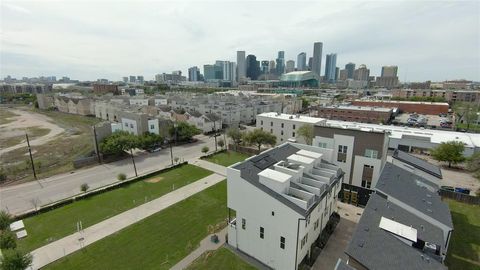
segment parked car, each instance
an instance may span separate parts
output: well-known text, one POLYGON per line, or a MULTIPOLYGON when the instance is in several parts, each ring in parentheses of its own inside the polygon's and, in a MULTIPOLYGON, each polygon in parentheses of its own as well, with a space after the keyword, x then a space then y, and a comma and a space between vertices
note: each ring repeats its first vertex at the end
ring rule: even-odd
POLYGON ((453 192, 455 192, 455 188, 451 186, 441 186, 441 189, 453 192))
POLYGON ((470 193, 470 189, 465 188, 461 188, 457 187, 455 188, 455 192, 461 193, 469 195, 470 193))
POLYGON ((163 147, 157 146, 159 147, 153 147, 155 148, 148 149, 148 152, 152 153, 157 152, 163 149, 161 148, 163 147))

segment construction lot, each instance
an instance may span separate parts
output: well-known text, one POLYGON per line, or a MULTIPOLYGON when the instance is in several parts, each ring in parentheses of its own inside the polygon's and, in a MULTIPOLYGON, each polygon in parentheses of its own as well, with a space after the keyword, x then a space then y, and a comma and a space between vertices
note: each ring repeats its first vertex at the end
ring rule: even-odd
POLYGON ((43 178, 59 173, 66 172, 73 168, 72 161, 76 158, 89 153, 93 150, 93 140, 91 136, 91 126, 99 121, 95 118, 66 114, 54 111, 41 111, 26 107, 17 107, 13 108, 0 108, 0 119, 0 164, 2 169, 7 175, 7 184, 24 182, 34 179, 25 135, 27 132, 30 142, 34 162, 38 177, 43 178))

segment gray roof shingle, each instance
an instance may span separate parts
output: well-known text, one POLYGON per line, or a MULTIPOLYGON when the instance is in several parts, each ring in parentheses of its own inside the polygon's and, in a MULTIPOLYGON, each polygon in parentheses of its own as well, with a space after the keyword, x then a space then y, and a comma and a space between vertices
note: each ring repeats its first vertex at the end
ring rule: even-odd
MULTIPOLYGON (((395 210, 396 221, 400 222, 405 221, 419 222, 413 214, 406 212, 399 214, 396 212, 401 212, 400 207, 394 204, 390 204, 393 210, 386 209, 386 200, 376 194, 372 194, 359 222, 345 253, 368 269, 378 269, 401 270, 407 269, 412 270, 435 270, 448 269, 444 265, 419 249, 413 247, 395 236, 391 233, 380 228, 379 225, 381 218, 384 214, 391 214, 395 210)), ((439 237, 429 235, 428 237, 424 232, 419 232, 419 236, 435 239, 439 237)), ((435 226, 425 223, 426 228, 436 231, 435 226)), ((438 230, 435 234, 442 234, 438 230)))
POLYGON ((384 167, 377 183, 375 189, 383 193, 393 197, 428 216, 453 229, 453 225, 450 212, 448 205, 441 200, 441 198, 437 192, 438 188, 432 186, 429 181, 413 173, 387 162, 384 167))
POLYGON ((396 149, 393 153, 392 157, 425 172, 434 176, 438 178, 442 179, 442 175, 440 167, 430 163, 424 160, 407 153, 396 149))

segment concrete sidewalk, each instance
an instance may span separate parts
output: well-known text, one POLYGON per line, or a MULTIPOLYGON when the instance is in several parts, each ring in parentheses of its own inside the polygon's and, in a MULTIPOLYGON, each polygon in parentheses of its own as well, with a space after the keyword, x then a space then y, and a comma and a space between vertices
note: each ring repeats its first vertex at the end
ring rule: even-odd
POLYGON ((121 230, 166 208, 222 181, 226 177, 215 173, 188 185, 171 192, 159 198, 129 210, 89 227, 78 233, 73 234, 39 248, 31 252, 33 256, 33 261, 31 269, 38 269, 65 256, 121 230))
POLYGON ((225 228, 218 232, 217 235, 220 241, 217 243, 212 243, 210 237, 213 235, 209 235, 200 242, 200 246, 179 262, 171 268, 169 269, 172 270, 181 270, 185 269, 195 260, 199 257, 205 252, 212 250, 215 250, 224 245, 225 243, 226 236, 227 232, 227 228, 225 228))
POLYGON ((200 159, 195 159, 189 162, 192 164, 203 168, 214 172, 218 174, 222 175, 226 177, 226 169, 227 167, 210 162, 200 159))

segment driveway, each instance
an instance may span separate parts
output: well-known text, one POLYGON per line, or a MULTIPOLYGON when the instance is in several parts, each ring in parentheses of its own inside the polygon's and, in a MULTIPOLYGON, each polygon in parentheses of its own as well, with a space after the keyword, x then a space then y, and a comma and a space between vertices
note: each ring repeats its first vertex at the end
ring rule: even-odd
POLYGON ((325 247, 315 262, 311 269, 313 270, 317 270, 334 269, 338 259, 340 258, 346 261, 347 257, 344 251, 349 243, 356 226, 356 223, 341 216, 340 222, 338 224, 334 232, 330 237, 325 247))

